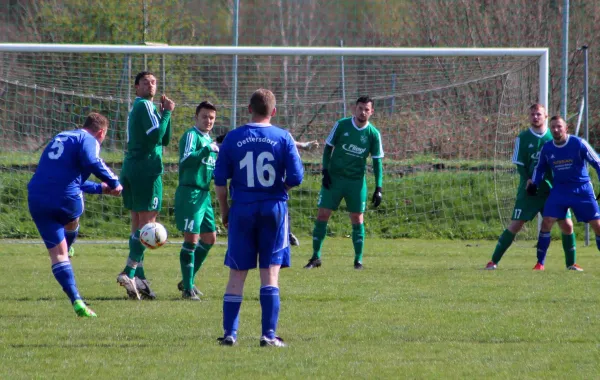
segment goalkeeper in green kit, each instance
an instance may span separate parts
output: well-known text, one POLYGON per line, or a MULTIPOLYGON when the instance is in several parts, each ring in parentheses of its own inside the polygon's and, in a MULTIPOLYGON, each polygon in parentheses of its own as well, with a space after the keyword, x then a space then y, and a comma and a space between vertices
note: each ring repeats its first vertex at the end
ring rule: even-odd
POLYGON ((216 241, 216 226, 209 188, 213 176, 218 148, 217 144, 213 142, 209 134, 213 127, 216 117, 216 107, 208 101, 203 101, 197 106, 195 114, 195 125, 183 134, 179 143, 179 184, 176 190, 175 199, 175 216, 177 228, 184 233, 184 240, 180 253, 180 262, 183 281, 178 284, 178 288, 182 293, 182 298, 188 300, 199 301, 202 294, 194 284, 194 278, 204 262, 210 250, 216 241))
MULTIPOLYGON (((546 174, 535 196, 527 195, 526 186, 533 181, 531 179, 538 161, 541 149, 546 142, 553 140, 552 135, 546 124, 548 115, 544 106, 540 104, 533 104, 530 108, 530 128, 520 133, 516 139, 513 157, 513 162, 517 167, 520 179, 517 195, 510 223, 500 236, 491 260, 486 266, 486 270, 495 270, 503 255, 513 242, 516 235, 522 228, 526 222, 534 219, 537 214, 543 212, 545 202, 552 187, 552 172, 550 168, 546 174)), ((566 218, 558 221, 562 234, 562 241, 565 254, 567 270, 582 271, 584 270, 576 264, 576 254, 575 237, 570 212, 567 211, 566 218)), ((543 264, 537 263, 533 269, 537 271, 544 270, 543 264)))
POLYGON ((354 262, 354 268, 358 270, 364 269, 362 262, 365 233, 363 220, 367 197, 366 170, 367 156, 372 156, 376 187, 371 199, 374 207, 378 207, 382 200, 382 184, 383 178, 382 159, 384 155, 379 131, 368 121, 374 111, 372 99, 366 96, 357 99, 352 117, 342 119, 337 122, 327 138, 323 156, 322 185, 318 200, 318 212, 313 231, 313 255, 304 268, 309 269, 321 266, 321 248, 326 235, 328 221, 333 211, 337 210, 341 200, 345 200, 352 225, 352 239, 355 253, 354 262))

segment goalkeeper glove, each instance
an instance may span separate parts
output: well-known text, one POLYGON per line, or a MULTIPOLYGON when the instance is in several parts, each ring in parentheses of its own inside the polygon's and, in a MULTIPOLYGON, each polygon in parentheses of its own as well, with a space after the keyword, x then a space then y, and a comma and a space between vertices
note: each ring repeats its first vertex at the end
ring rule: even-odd
POLYGON ((529 183, 526 188, 526 191, 529 196, 535 196, 537 193, 537 185, 533 183, 529 183))
POLYGON ((376 208, 381 204, 382 200, 382 188, 380 187, 376 187, 375 191, 372 197, 372 203, 374 208, 376 208))
POLYGON ((327 169, 323 169, 322 172, 323 177, 322 180, 322 185, 325 189, 329 189, 332 182, 329 174, 327 169))

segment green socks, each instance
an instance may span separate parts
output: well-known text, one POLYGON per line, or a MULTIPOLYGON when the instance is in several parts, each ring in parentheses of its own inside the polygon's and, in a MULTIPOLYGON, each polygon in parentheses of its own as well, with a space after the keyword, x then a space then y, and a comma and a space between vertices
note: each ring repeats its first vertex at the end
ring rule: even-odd
POLYGON ((143 263, 145 254, 143 254, 136 268, 135 273, 135 277, 139 277, 138 278, 143 280, 146 279, 143 263))
POLYGON ((213 246, 213 244, 207 244, 199 241, 195 248, 194 255, 194 264, 193 275, 195 276, 196 274, 202 266, 206 259, 210 250, 213 246))
POLYGON ((492 257, 492 263, 498 264, 501 259, 503 255, 513 242, 516 235, 507 229, 506 228, 500 236, 492 257))
POLYGON ((576 263, 576 243, 575 234, 573 233, 569 235, 562 234, 562 243, 565 256, 566 265, 567 267, 571 266, 576 263))
POLYGON ((352 238, 355 254, 355 262, 362 262, 364 243, 364 237, 365 233, 364 224, 352 224, 352 238))
POLYGON ((312 259, 319 259, 321 256, 321 251, 324 239, 326 235, 327 227, 328 222, 316 220, 315 223, 313 233, 313 254, 312 259))
POLYGON ((142 244, 139 239, 140 235, 140 230, 137 230, 134 235, 129 238, 129 248, 130 252, 127 261, 127 263, 123 271, 130 278, 134 278, 138 264, 138 263, 142 261, 145 248, 142 244))
POLYGON ((194 253, 195 245, 192 243, 184 242, 181 249, 180 254, 180 265, 182 274, 183 282, 183 286, 185 290, 191 290, 193 285, 194 267, 194 253))

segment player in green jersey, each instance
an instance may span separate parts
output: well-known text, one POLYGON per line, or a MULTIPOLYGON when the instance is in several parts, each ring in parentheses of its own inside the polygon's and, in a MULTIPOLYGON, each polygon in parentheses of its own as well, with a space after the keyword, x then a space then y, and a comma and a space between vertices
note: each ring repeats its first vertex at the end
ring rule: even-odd
POLYGON ((176 190, 175 199, 175 216, 177 227, 184 235, 184 240, 180 253, 180 262, 183 280, 177 285, 184 299, 199 301, 202 294, 194 285, 195 276, 207 257, 209 251, 216 242, 216 229, 214 215, 209 188, 213 175, 218 147, 212 140, 209 134, 213 127, 216 117, 216 107, 209 102, 203 101, 197 106, 195 114, 195 125, 183 134, 179 143, 179 184, 176 190))
POLYGON ((137 74, 135 80, 136 98, 129 113, 127 129, 127 149, 121 172, 120 180, 123 186, 123 196, 124 208, 131 210, 131 235, 129 241, 129 255, 124 270, 117 276, 117 282, 125 288, 130 299, 154 299, 156 294, 151 290, 145 275, 143 267, 144 255, 144 247, 139 240, 140 230, 144 225, 150 222, 155 222, 162 205, 162 199, 163 147, 169 144, 171 136, 171 114, 175 107, 175 103, 165 95, 161 96, 159 112, 153 102, 157 86, 157 80, 153 74, 145 71, 137 74))
MULTIPOLYGON (((539 155, 543 145, 548 141, 552 141, 552 135, 546 124, 548 115, 544 106, 540 104, 533 104, 530 108, 530 128, 520 133, 516 139, 513 157, 513 162, 517 167, 520 178, 515 204, 510 223, 500 236, 491 260, 486 266, 486 270, 495 270, 503 255, 513 242, 516 235, 522 228, 526 222, 534 219, 537 214, 542 212, 552 186, 552 171, 548 170, 536 196, 527 195, 526 188, 527 184, 532 182, 531 178, 539 159, 539 155)), ((565 253, 566 265, 568 270, 583 271, 575 262, 576 257, 575 236, 569 211, 566 219, 558 221, 562 234, 563 249, 565 253)), ((544 266, 538 263, 533 270, 543 270, 544 266)))
POLYGON ((372 99, 367 96, 358 98, 352 117, 341 119, 336 123, 326 141, 323 157, 322 185, 318 200, 318 212, 313 232, 313 255, 305 267, 309 269, 321 266, 321 248, 326 235, 327 224, 332 212, 337 209, 343 198, 346 203, 352 225, 352 238, 355 252, 354 269, 363 269, 362 261, 364 242, 364 234, 363 214, 365 210, 367 197, 366 170, 367 156, 372 156, 376 187, 372 199, 373 207, 378 207, 382 200, 382 182, 383 178, 382 159, 384 155, 379 131, 368 121, 374 111, 372 99))

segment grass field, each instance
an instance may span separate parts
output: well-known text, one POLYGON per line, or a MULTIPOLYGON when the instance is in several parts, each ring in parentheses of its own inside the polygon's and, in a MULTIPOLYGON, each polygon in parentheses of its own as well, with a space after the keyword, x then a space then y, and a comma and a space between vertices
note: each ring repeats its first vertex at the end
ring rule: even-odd
POLYGON ((310 255, 309 239, 293 251, 293 267, 283 271, 281 280, 282 308, 278 333, 290 344, 286 349, 259 348, 260 322, 257 272, 250 273, 242 306, 239 346, 219 347, 215 340, 221 333, 222 298, 228 270, 222 265, 225 245, 215 246, 196 284, 206 294, 202 303, 183 302, 175 286, 179 279, 178 245, 172 244, 147 254, 146 269, 159 298, 155 301, 129 302, 114 280, 123 266, 127 252, 125 244, 77 244, 73 264, 81 293, 100 317, 94 320, 77 319, 61 289, 55 281, 43 246, 34 244, 3 244, 0 254, 0 379, 84 379, 142 378, 146 379, 287 378, 429 378, 442 379, 465 378, 545 378, 592 379, 600 375, 600 256, 594 247, 578 247, 578 263, 587 271, 579 273, 565 271, 560 241, 552 242, 545 272, 531 272, 536 257, 532 242, 518 243, 506 254, 497 272, 481 270, 491 255, 495 241, 366 240, 365 271, 353 270, 350 239, 334 238, 325 240, 324 267, 309 271, 301 269, 310 255))

